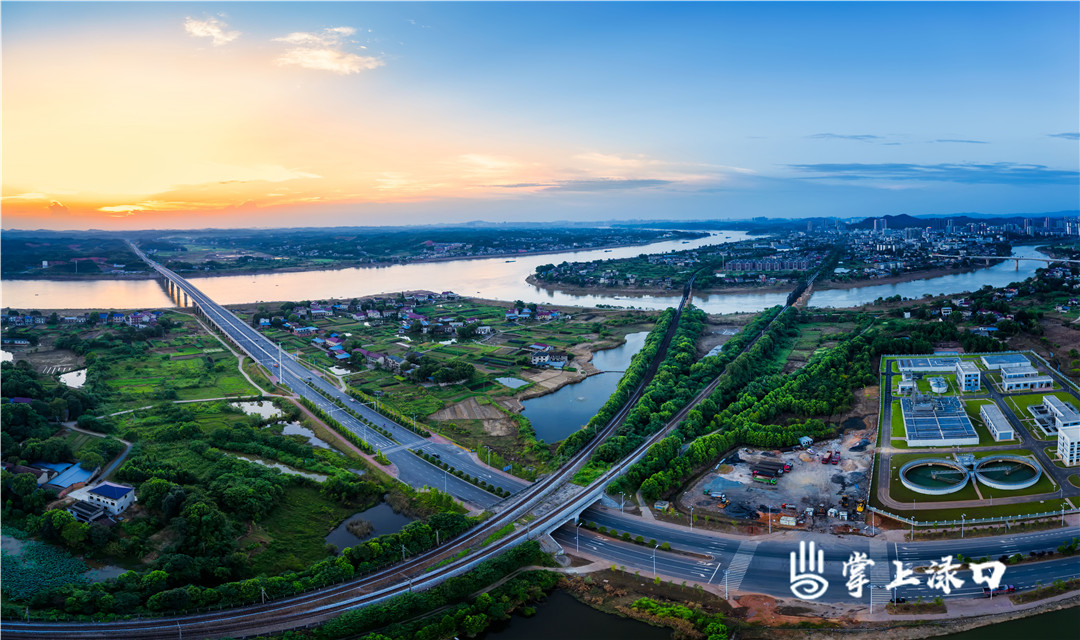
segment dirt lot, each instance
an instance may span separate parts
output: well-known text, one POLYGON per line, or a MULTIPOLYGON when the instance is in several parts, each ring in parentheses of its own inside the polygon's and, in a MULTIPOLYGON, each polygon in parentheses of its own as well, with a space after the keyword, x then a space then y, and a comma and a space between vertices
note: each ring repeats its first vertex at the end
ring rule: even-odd
MULTIPOLYGON (((514 419, 492 404, 481 405, 474 396, 465 400, 446 407, 431 415, 429 419, 438 420, 456 420, 475 419, 481 422, 485 433, 494 436, 506 436, 516 434, 518 430, 518 425, 514 419)), ((508 410, 518 413, 522 409, 519 401, 513 398, 500 398, 495 400, 501 406, 508 410)))
POLYGON ((52 337, 44 337, 39 345, 35 347, 17 347, 6 345, 4 350, 13 353, 13 361, 26 360, 35 371, 49 375, 63 373, 85 367, 84 359, 73 352, 65 349, 54 349, 52 345, 53 341, 52 337))
MULTIPOLYGON (((838 508, 841 494, 865 499, 868 491, 869 469, 873 460, 873 441, 876 421, 863 421, 855 417, 846 423, 849 428, 844 435, 829 441, 816 443, 810 450, 781 453, 742 447, 732 456, 700 477, 677 499, 681 510, 688 511, 693 504, 696 518, 702 516, 756 520, 770 505, 778 513, 782 504, 795 507, 785 513, 792 514, 822 504, 838 508), (793 468, 778 478, 776 485, 760 484, 752 479, 751 466, 762 461, 785 462, 793 468), (724 493, 732 504, 720 509, 717 499, 705 494, 705 484, 724 493), (821 464, 822 454, 839 449, 843 453, 839 465, 821 464), (851 451, 861 443, 861 451, 851 451)), ((819 517, 802 525, 818 530, 830 530, 841 522, 834 518, 819 517)))

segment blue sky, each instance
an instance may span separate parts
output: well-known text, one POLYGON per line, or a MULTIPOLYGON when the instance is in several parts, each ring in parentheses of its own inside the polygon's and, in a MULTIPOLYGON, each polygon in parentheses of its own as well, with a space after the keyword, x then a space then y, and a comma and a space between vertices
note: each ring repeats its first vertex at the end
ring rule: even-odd
POLYGON ((377 224, 389 215, 396 221, 506 220, 917 214, 960 211, 1031 212, 1080 208, 1080 52, 1078 3, 63 3, 3 3, 4 130, 21 132, 4 138, 4 226, 136 226, 286 224, 298 215, 323 224, 377 224), (112 117, 135 104, 144 105, 135 117, 112 117))

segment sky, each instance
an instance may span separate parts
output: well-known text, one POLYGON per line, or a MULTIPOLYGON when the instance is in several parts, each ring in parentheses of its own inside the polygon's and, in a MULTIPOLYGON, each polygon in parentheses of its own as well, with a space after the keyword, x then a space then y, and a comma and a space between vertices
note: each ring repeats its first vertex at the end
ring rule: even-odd
POLYGON ((2 2, 2 178, 0 224, 3 228, 106 229, 270 227, 514 221, 911 215, 959 212, 1003 213, 1080 210, 1080 2, 746 3, 96 3, 2 2))

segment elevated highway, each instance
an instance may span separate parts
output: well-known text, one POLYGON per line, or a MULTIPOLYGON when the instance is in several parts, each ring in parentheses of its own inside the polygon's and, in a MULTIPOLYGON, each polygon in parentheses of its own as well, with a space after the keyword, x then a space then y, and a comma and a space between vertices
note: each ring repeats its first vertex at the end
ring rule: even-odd
POLYGON ((401 481, 414 487, 429 486, 445 490, 458 499, 481 508, 491 508, 502 499, 425 461, 410 451, 422 451, 437 455, 453 467, 512 493, 519 492, 531 483, 496 471, 479 462, 466 450, 455 445, 438 443, 417 434, 359 402, 285 354, 274 343, 171 270, 151 259, 132 244, 132 250, 163 277, 171 294, 182 297, 256 363, 276 375, 280 382, 298 395, 309 400, 341 424, 384 454, 397 467, 401 481), (368 428, 349 412, 353 412, 389 431, 391 439, 376 430, 368 428), (348 411, 340 408, 335 400, 349 407, 348 411))

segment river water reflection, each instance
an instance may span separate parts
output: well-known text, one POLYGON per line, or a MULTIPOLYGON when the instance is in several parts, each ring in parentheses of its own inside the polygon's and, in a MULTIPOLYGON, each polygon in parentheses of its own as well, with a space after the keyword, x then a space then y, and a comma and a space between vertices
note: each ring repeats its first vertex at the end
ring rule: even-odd
POLYGON ((529 419, 539 439, 552 443, 560 441, 586 424, 613 393, 626 368, 635 354, 642 349, 648 331, 627 334, 625 344, 615 348, 596 352, 592 359, 593 365, 605 372, 591 376, 575 384, 565 386, 554 393, 523 401, 523 415, 529 419))
MULTIPOLYGON (((668 241, 607 251, 593 250, 546 255, 423 263, 383 267, 219 277, 190 278, 191 283, 222 304, 236 304, 263 301, 290 301, 355 297, 412 290, 453 291, 461 295, 508 301, 521 300, 556 306, 580 306, 615 305, 659 310, 677 304, 680 296, 641 296, 574 295, 538 288, 524 281, 541 264, 628 257, 682 250, 747 239, 746 232, 718 231, 711 236, 687 242, 668 241)), ((1 282, 4 305, 16 308, 39 309, 118 309, 163 308, 174 306, 156 280, 102 280, 83 281, 5 280, 1 282)), ((978 289, 985 284, 1000 286, 1029 277, 1044 263, 1021 260, 1018 271, 1009 261, 968 273, 891 284, 819 291, 811 297, 811 306, 834 307, 861 305, 882 297, 898 295, 919 299, 925 294, 954 293, 978 289)), ((756 312, 785 302, 786 293, 745 293, 695 296, 694 304, 710 313, 756 312)), ((1042 257, 1031 245, 1014 248, 1014 256, 1042 257)))
MULTIPOLYGON (((810 301, 811 306, 836 308, 857 306, 870 303, 880 297, 887 298, 898 295, 905 298, 920 298, 924 295, 950 294, 977 290, 983 286, 1002 287, 1031 277, 1038 268, 1044 267, 1045 263, 1021 259, 1019 263, 1007 261, 971 272, 893 284, 864 286, 850 289, 835 289, 818 291, 813 294, 810 301)), ((1019 257, 1045 257, 1033 246, 1015 246, 1012 255, 1019 257)))
MULTIPOLYGON (((743 240, 749 237, 745 232, 717 231, 706 237, 685 242, 677 240, 607 250, 590 250, 555 254, 421 263, 383 267, 199 278, 190 276, 189 281, 220 304, 235 304, 262 301, 287 301, 353 297, 413 290, 450 291, 463 295, 510 301, 520 299, 550 305, 594 306, 598 304, 618 304, 659 308, 670 306, 669 298, 647 298, 619 301, 607 296, 577 296, 545 290, 524 281, 541 264, 632 257, 645 253, 662 253, 743 240)), ((97 280, 85 281, 3 280, 4 305, 18 308, 54 309, 65 308, 106 308, 127 309, 172 307, 172 303, 156 280, 97 280)))

